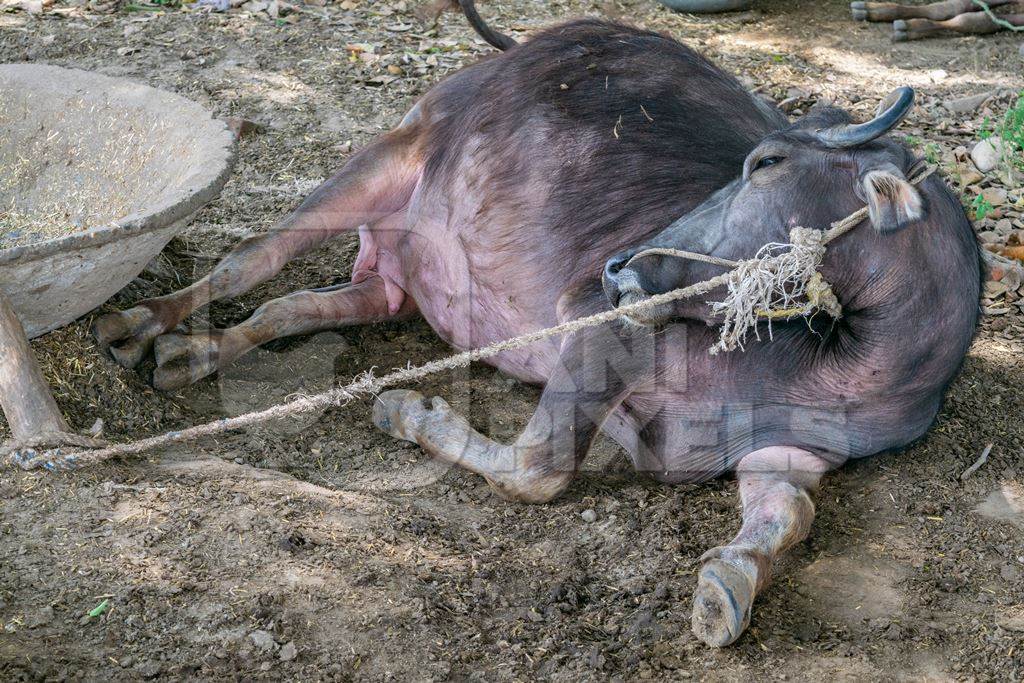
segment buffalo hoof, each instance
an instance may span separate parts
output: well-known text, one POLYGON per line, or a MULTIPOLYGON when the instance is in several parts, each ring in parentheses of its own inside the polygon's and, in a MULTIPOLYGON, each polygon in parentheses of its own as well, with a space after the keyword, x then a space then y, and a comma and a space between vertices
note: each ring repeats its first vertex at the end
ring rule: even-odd
POLYGON ((909 32, 907 22, 903 20, 897 20, 893 22, 893 27, 892 42, 903 42, 914 39, 913 34, 909 32))
POLYGON ((749 9, 752 4, 752 0, 658 0, 665 6, 679 12, 698 14, 740 11, 749 9))
POLYGON ((372 418, 374 425, 392 437, 406 441, 415 442, 419 424, 424 416, 431 410, 431 403, 420 393, 415 390, 388 390, 375 397, 372 418))
POLYGON ((164 334, 155 340, 153 347, 157 368, 153 371, 152 385, 160 391, 176 391, 216 372, 219 367, 218 346, 217 339, 207 334, 188 335, 178 334, 164 334))
POLYGON ((879 22, 886 22, 896 20, 902 10, 900 6, 885 2, 876 2, 856 0, 850 3, 850 7, 852 18, 856 21, 879 22))
POLYGON ((698 585, 694 595, 692 619, 692 629, 696 636, 711 647, 723 647, 736 641, 749 624, 755 591, 753 582, 742 570, 720 559, 712 559, 704 564, 699 575, 698 585))
POLYGON ((152 309, 145 306, 137 306, 128 310, 104 315, 96 319, 91 328, 92 333, 102 349, 107 350, 120 365, 126 368, 132 368, 138 365, 149 352, 154 338, 165 331, 157 320, 152 309))

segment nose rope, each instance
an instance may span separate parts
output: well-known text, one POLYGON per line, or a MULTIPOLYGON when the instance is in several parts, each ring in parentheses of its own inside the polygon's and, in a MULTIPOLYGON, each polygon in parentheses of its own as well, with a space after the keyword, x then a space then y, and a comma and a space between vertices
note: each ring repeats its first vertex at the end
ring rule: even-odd
MULTIPOLYGON (((77 468, 119 457, 140 454, 162 446, 189 441, 276 420, 345 405, 361 396, 378 394, 384 388, 421 379, 433 374, 460 367, 512 350, 523 348, 543 339, 566 335, 634 314, 652 310, 664 303, 704 295, 718 287, 741 281, 734 274, 742 268, 760 283, 762 268, 774 274, 764 281, 775 282, 784 289, 792 284, 808 297, 808 306, 817 305, 827 310, 830 305, 826 300, 831 291, 815 269, 806 280, 790 283, 787 277, 796 277, 796 266, 803 274, 805 261, 820 264, 827 244, 855 227, 868 214, 865 207, 823 231, 795 227, 791 234, 792 244, 769 244, 761 248, 754 259, 736 262, 715 257, 676 250, 659 250, 674 256, 683 256, 717 264, 736 264, 734 270, 686 287, 655 295, 638 302, 563 323, 415 366, 400 368, 380 377, 374 375, 372 369, 357 376, 348 384, 316 394, 299 396, 268 408, 124 443, 114 444, 93 450, 83 449, 47 448, 45 436, 39 443, 0 448, 0 456, 7 454, 10 462, 26 470, 42 467, 50 471, 77 468), (789 253, 798 252, 795 264, 783 260, 789 253), (777 253, 787 247, 789 252, 777 253)), ((926 168, 910 181, 917 184, 933 172, 935 168, 926 168)), ((781 309, 772 312, 784 316, 790 314, 781 309)))
MULTIPOLYGON (((624 267, 641 258, 654 255, 670 256, 705 263, 730 269, 725 278, 726 294, 722 300, 705 302, 711 307, 712 314, 722 319, 719 340, 708 352, 713 355, 722 351, 743 350, 747 336, 752 330, 756 340, 761 341, 758 320, 767 320, 768 339, 772 339, 772 320, 787 320, 812 315, 819 311, 837 319, 842 316, 842 308, 830 285, 818 271, 826 253, 826 245, 853 229, 868 215, 867 206, 834 223, 825 231, 798 226, 791 229, 788 243, 770 243, 763 245, 752 259, 736 261, 690 251, 661 247, 646 249, 632 256, 624 267)), ((911 169, 911 184, 918 184, 934 172, 934 167, 918 164, 911 169)))

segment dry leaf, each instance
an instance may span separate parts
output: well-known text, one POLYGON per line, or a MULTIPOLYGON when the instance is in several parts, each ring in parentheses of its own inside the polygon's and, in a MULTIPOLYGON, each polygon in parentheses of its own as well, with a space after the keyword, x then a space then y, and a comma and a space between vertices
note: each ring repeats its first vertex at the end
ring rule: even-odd
POLYGON ((1021 261, 1024 261, 1024 246, 1008 246, 1001 249, 999 253, 1004 256, 1010 258, 1021 261))

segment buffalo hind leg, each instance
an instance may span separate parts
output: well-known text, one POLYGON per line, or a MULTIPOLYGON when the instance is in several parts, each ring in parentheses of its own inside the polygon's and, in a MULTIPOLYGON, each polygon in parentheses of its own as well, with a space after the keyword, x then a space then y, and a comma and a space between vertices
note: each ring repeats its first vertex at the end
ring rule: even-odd
POLYGON ((390 313, 382 278, 375 276, 356 284, 350 283, 334 287, 299 292, 267 302, 261 306, 244 322, 228 329, 206 331, 189 335, 181 334, 165 334, 155 340, 154 350, 157 366, 153 376, 153 387, 165 391, 181 388, 213 373, 256 347, 278 338, 313 333, 342 326, 366 324, 408 316, 416 310, 411 297, 406 297, 397 313, 390 313))
MULTIPOLYGON (((997 24, 982 12, 971 12, 956 16, 948 20, 942 21, 934 21, 927 19, 917 19, 899 20, 893 22, 893 41, 900 42, 921 39, 940 33, 949 31, 965 34, 988 34, 1001 31, 1005 28, 997 24)), ((1024 14, 1007 14, 998 17, 1013 26, 1024 26, 1024 14)))
POLYGON ((743 524, 737 536, 727 545, 711 549, 703 557, 693 604, 692 627, 695 634, 708 645, 720 647, 734 642, 748 626, 754 597, 768 584, 772 566, 777 556, 806 537, 814 517, 815 508, 811 496, 817 489, 821 476, 837 464, 803 450, 789 447, 773 447, 752 452, 742 459, 737 469, 743 510, 743 524))
MULTIPOLYGON (((626 371, 595 378, 594 370, 604 371, 603 363, 584 362, 584 347, 601 335, 588 336, 592 329, 571 337, 563 343, 558 361, 543 392, 538 406, 525 429, 512 444, 502 444, 480 434, 441 398, 425 399, 419 392, 404 390, 387 391, 378 396, 374 404, 373 421, 382 430, 397 438, 416 443, 433 456, 443 461, 459 465, 486 478, 491 487, 504 498, 529 503, 543 503, 552 499, 568 487, 601 425, 623 399, 627 389, 621 377, 641 377, 642 367, 630 367, 632 360, 627 358, 616 367, 626 371)), ((588 353, 606 353, 606 348, 597 340, 588 353)))
POLYGON ((410 197, 419 174, 418 147, 418 117, 389 133, 355 155, 339 173, 319 187, 291 214, 272 230, 244 239, 205 277, 190 286, 168 295, 142 301, 133 308, 101 316, 93 324, 93 335, 123 367, 134 367, 145 357, 157 337, 175 328, 195 310, 215 300, 236 297, 276 275, 290 260, 308 252, 335 235, 381 219, 402 210, 410 197))

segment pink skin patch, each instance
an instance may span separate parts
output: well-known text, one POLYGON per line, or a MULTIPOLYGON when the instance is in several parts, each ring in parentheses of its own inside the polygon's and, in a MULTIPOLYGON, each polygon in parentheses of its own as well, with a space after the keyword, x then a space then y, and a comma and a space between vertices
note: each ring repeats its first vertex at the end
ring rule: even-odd
POLYGON ((360 242, 360 248, 354 264, 351 281, 355 284, 362 282, 374 276, 380 277, 384 281, 386 299, 389 313, 393 315, 398 313, 406 297, 406 292, 391 278, 377 270, 379 253, 371 231, 367 226, 361 226, 359 230, 360 242))

